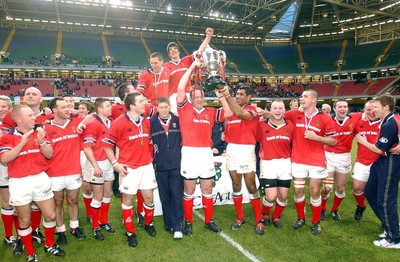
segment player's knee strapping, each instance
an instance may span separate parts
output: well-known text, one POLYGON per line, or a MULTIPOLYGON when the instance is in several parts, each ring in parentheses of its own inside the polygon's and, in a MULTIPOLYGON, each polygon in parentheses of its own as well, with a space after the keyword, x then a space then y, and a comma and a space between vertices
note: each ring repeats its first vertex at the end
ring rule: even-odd
POLYGON ((305 183, 306 183, 305 179, 304 181, 299 181, 295 180, 293 183, 294 188, 297 189, 304 189, 305 187, 305 183))
POLYGON ((192 194, 190 195, 185 192, 184 193, 184 200, 190 201, 191 200, 195 198, 195 194, 192 194))
POLYGON ((249 194, 250 199, 255 199, 260 198, 260 194, 258 190, 254 193, 253 194, 249 194))

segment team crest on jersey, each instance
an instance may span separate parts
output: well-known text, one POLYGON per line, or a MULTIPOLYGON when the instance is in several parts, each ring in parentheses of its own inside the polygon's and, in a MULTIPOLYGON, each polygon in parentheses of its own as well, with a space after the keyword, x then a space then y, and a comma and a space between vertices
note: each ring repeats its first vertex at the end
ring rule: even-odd
POLYGON ((208 114, 205 114, 205 118, 207 121, 209 117, 208 114))
POLYGON ((266 134, 270 133, 270 130, 266 130, 265 133, 268 133, 266 134))
POLYGON ((76 127, 74 126, 71 127, 73 133, 76 133, 76 127))
POLYGON ((133 129, 129 128, 128 127, 127 132, 132 132, 132 130, 133 129))
POLYGON ((287 129, 285 129, 285 133, 289 133, 289 130, 287 129))
POLYGON ((53 135, 57 135, 57 133, 58 132, 54 131, 50 133, 53 135))
POLYGON ((349 128, 352 129, 354 129, 354 125, 353 124, 349 124, 349 128))
POLYGON ((316 126, 317 126, 321 125, 321 121, 319 120, 316 121, 316 126))
POLYGON ((177 128, 177 127, 176 123, 172 123, 173 128, 177 128))

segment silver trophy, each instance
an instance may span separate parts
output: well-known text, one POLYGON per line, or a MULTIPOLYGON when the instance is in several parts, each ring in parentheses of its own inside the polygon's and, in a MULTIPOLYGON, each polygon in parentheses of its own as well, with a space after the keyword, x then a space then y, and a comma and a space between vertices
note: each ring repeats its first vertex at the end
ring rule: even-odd
POLYGON ((203 67, 208 75, 207 82, 207 90, 213 90, 219 85, 225 85, 224 79, 221 76, 221 74, 224 75, 224 70, 226 58, 225 52, 221 50, 215 50, 208 45, 204 51, 202 55, 203 67))

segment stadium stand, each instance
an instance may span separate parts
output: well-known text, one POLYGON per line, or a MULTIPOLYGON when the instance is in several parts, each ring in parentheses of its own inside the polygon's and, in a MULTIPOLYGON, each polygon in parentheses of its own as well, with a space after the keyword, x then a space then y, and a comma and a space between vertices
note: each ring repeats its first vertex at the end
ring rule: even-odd
POLYGON ((34 30, 29 30, 17 29, 13 37, 7 50, 10 54, 10 58, 14 63, 25 64, 34 64, 47 65, 50 63, 51 55, 55 52, 56 48, 57 38, 57 32, 44 31, 34 30))
POLYGON ((260 46, 259 48, 261 52, 269 64, 273 66, 274 73, 281 74, 292 74, 301 73, 301 69, 298 68, 298 63, 300 62, 296 46, 292 45, 279 45, 275 46, 260 46))
POLYGON ((337 66, 336 61, 339 60, 341 49, 342 41, 338 40, 337 41, 319 42, 311 44, 309 43, 301 45, 304 60, 308 65, 307 72, 328 72, 337 70, 337 66))
POLYGON ((384 51, 389 42, 388 41, 376 43, 361 45, 356 46, 353 40, 348 41, 344 59, 346 60, 346 65, 342 67, 345 70, 350 70, 368 68, 372 68, 374 65, 378 56, 383 54, 384 51))
POLYGON ((75 61, 80 61, 80 64, 93 65, 102 65, 102 56, 104 56, 104 51, 100 35, 95 35, 84 33, 77 33, 63 32, 63 37, 62 44, 61 53, 65 55, 65 59, 63 63, 72 63, 75 61))
POLYGON ((399 65, 400 61, 400 39, 396 39, 390 49, 386 55, 386 57, 380 64, 380 66, 390 66, 399 65))
POLYGON ((148 57, 146 52, 139 38, 133 37, 123 37, 111 35, 107 35, 106 37, 110 55, 117 60, 117 65, 123 65, 143 68, 148 66, 148 57))

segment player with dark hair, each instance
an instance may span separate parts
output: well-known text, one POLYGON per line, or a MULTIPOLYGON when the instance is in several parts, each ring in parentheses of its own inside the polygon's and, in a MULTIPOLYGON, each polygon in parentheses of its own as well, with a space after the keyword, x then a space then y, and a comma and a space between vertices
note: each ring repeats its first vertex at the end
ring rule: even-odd
POLYGON ((168 96, 169 88, 169 83, 170 73, 168 68, 164 67, 163 63, 164 63, 163 57, 160 53, 156 52, 150 55, 150 67, 139 75, 139 82, 137 87, 137 91, 141 92, 150 102, 154 106, 156 103, 156 98, 163 96, 168 96))
MULTIPOLYGON (((366 147, 360 143, 357 143, 357 151, 356 158, 353 169, 352 177, 353 191, 353 195, 357 203, 355 212, 354 217, 355 220, 361 220, 364 212, 366 208, 364 190, 370 174, 370 168, 373 163, 379 158, 379 154, 372 152, 366 147)), ((355 129, 356 134, 364 135, 369 143, 375 144, 377 141, 379 131, 379 127, 381 123, 381 119, 377 118, 374 112, 374 100, 370 100, 365 103, 364 108, 364 114, 368 121, 359 121, 356 126, 355 129)))
POLYGON ((85 239, 86 237, 79 225, 78 216, 79 207, 78 202, 79 191, 82 184, 81 173, 82 171, 80 163, 81 138, 78 132, 78 126, 84 118, 77 117, 71 118, 71 109, 69 104, 63 98, 57 97, 50 101, 49 107, 52 111, 55 117, 45 127, 53 146, 54 150, 53 158, 49 162, 49 167, 47 172, 52 182, 52 189, 54 193, 54 198, 56 209, 57 228, 56 229, 58 237, 56 243, 63 244, 67 243, 66 233, 66 228, 64 224, 64 211, 63 207, 64 199, 64 193, 66 192, 70 222, 70 233, 79 239, 85 239))
POLYGON ((376 117, 382 120, 379 137, 375 144, 368 142, 365 135, 357 134, 356 138, 359 143, 365 146, 371 151, 380 155, 376 162, 373 163, 370 170, 370 175, 364 191, 366 197, 372 209, 381 222, 384 233, 381 234, 383 238, 379 240, 373 241, 374 245, 380 247, 385 248, 400 249, 399 227, 398 208, 397 202, 398 194, 398 187, 400 176, 400 154, 391 154, 390 149, 399 144, 400 122, 395 116, 393 112, 396 104, 396 99, 390 95, 380 95, 374 99, 374 110, 376 117))
POLYGON ((255 217, 256 227, 256 234, 262 236, 265 232, 264 225, 262 220, 260 204, 260 195, 256 183, 256 178, 255 174, 256 168, 256 159, 255 152, 256 136, 259 117, 255 106, 250 103, 253 93, 250 87, 246 86, 239 87, 236 94, 236 101, 231 97, 227 85, 222 89, 218 89, 217 95, 226 99, 226 106, 223 107, 225 111, 232 111, 233 115, 226 119, 225 133, 225 141, 228 143, 227 148, 227 167, 232 181, 233 189, 232 195, 236 211, 236 218, 231 227, 232 230, 238 230, 245 222, 244 216, 242 208, 243 196, 241 192, 242 186, 242 179, 244 178, 245 184, 248 190, 255 217))
POLYGON ((331 210, 331 215, 334 220, 340 221, 341 217, 338 211, 341 203, 345 196, 345 187, 349 173, 351 169, 351 153, 352 145, 355 134, 355 128, 358 122, 361 121, 362 113, 348 113, 349 110, 347 101, 343 99, 339 99, 334 102, 333 106, 335 114, 332 118, 335 124, 336 133, 333 137, 337 139, 337 142, 335 146, 325 146, 325 155, 327 162, 328 177, 323 179, 323 188, 321 192, 322 197, 321 214, 321 218, 322 220, 326 219, 327 202, 329 198, 332 187, 335 182, 335 190, 334 201, 331 210))
POLYGON ((145 215, 144 219, 145 229, 151 237, 156 237, 156 232, 153 219, 154 215, 154 208, 153 191, 157 186, 156 180, 152 163, 153 158, 150 151, 150 121, 141 115, 144 114, 147 101, 141 93, 129 93, 126 97, 124 102, 127 112, 112 124, 109 132, 103 140, 104 149, 108 159, 112 164, 115 170, 124 178, 120 186, 120 190, 123 194, 122 209, 122 214, 128 239, 128 245, 134 247, 138 246, 133 221, 133 216, 132 205, 133 197, 137 192, 140 189, 144 199, 144 209, 145 215), (120 150, 118 160, 113 152, 116 145, 120 150))
POLYGON ((0 148, 1 162, 8 165, 9 184, 10 196, 10 202, 17 210, 19 222, 18 234, 21 238, 26 250, 27 257, 27 261, 37 261, 38 259, 33 246, 32 239, 31 215, 32 203, 34 201, 43 213, 43 227, 46 236, 44 250, 57 256, 64 256, 65 252, 54 243, 54 232, 56 226, 53 195, 51 188, 51 181, 45 172, 48 166, 46 160, 52 158, 53 154, 53 149, 44 129, 39 126, 35 131, 35 113, 27 106, 16 106, 11 113, 11 116, 16 125, 10 132, 1 137, 0 144, 0 148))
MULTIPOLYGON (((189 68, 195 59, 194 54, 186 56, 181 58, 181 54, 179 45, 175 42, 170 42, 167 46, 166 51, 171 60, 163 65, 169 69, 170 73, 169 82, 169 89, 168 96, 170 99, 171 106, 171 110, 175 115, 177 112, 176 99, 176 95, 179 82, 183 75, 189 68)), ((195 54, 201 54, 205 49, 210 42, 212 36, 214 32, 213 28, 208 28, 205 30, 206 36, 195 54)), ((188 94, 190 92, 191 86, 191 81, 188 81, 184 91, 188 94)))
POLYGON ((90 182, 93 193, 93 197, 90 206, 91 213, 93 234, 96 239, 103 240, 104 236, 101 231, 101 228, 113 234, 115 231, 111 226, 108 220, 108 216, 111 199, 112 189, 112 183, 114 179, 114 175, 113 168, 103 150, 102 139, 104 138, 110 127, 111 121, 107 119, 111 114, 111 103, 105 98, 97 98, 94 105, 96 114, 94 116, 95 119, 88 123, 83 134, 83 143, 85 155, 93 168, 93 173, 91 173, 90 182))

